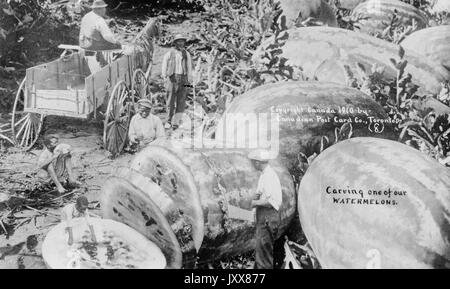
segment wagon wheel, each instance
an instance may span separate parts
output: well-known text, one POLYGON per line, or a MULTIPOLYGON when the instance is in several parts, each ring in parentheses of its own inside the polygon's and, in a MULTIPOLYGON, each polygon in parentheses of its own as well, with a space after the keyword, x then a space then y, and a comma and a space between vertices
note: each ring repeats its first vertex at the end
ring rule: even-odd
POLYGON ((104 145, 106 150, 112 153, 113 157, 121 153, 126 143, 130 120, 131 120, 133 103, 130 96, 130 92, 124 81, 120 81, 115 86, 111 94, 105 115, 103 139, 104 145))
POLYGON ((26 95, 25 78, 20 85, 16 95, 12 113, 11 128, 12 137, 14 142, 16 146, 24 150, 30 150, 36 142, 42 129, 43 122, 45 115, 37 113, 24 112, 24 103, 26 95))
POLYGON ((146 97, 148 90, 148 84, 149 84, 145 73, 140 69, 136 69, 133 74, 133 76, 131 90, 133 97, 133 101, 135 102, 138 100, 146 97))

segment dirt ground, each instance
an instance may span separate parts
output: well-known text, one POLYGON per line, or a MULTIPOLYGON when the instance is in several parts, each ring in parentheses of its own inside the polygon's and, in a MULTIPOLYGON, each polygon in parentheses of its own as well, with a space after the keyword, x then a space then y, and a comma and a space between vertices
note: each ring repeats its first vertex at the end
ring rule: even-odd
MULTIPOLYGON (((82 184, 81 191, 85 191, 90 203, 91 212, 101 216, 98 201, 102 185, 115 168, 122 166, 126 166, 133 156, 126 153, 113 160, 109 159, 106 151, 102 149, 102 125, 94 122, 63 118, 48 117, 46 121, 45 133, 58 134, 61 143, 69 144, 72 148, 72 157, 74 168, 82 184)), ((41 255, 41 246, 47 232, 60 221, 60 211, 63 206, 73 201, 78 193, 74 193, 60 200, 60 206, 54 206, 37 211, 26 208, 22 211, 13 214, 15 218, 21 220, 27 220, 31 217, 37 216, 12 230, 6 235, 4 231, 0 226, 0 269, 13 268, 46 268, 41 255)), ((39 183, 36 177, 37 169, 37 159, 42 151, 39 147, 28 152, 21 152, 14 148, 1 149, 0 154, 0 173, 1 177, 0 192, 11 194, 22 190, 28 186, 34 186, 39 183)), ((161 82, 160 75, 162 56, 169 49, 157 46, 154 55, 154 64, 151 77, 154 82, 161 82)), ((166 26, 166 31, 173 34, 180 33, 192 34, 197 26, 191 22, 193 20, 188 20, 181 23, 166 26)), ((165 121, 164 113, 161 118, 165 121)), ((4 116, 3 122, 8 121, 4 116)))

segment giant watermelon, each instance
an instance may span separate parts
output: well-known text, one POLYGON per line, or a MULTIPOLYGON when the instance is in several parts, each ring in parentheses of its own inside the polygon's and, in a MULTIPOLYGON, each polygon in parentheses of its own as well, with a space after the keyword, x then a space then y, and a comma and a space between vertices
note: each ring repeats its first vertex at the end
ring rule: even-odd
MULTIPOLYGON (((190 142, 160 139, 144 149, 130 162, 128 168, 120 168, 113 173, 102 188, 101 204, 103 216, 127 224, 154 242, 164 253, 169 268, 188 267, 196 262, 210 262, 218 259, 246 253, 253 250, 255 246, 255 235, 253 223, 233 218, 230 204, 251 212, 250 204, 257 185, 260 174, 247 157, 248 151, 230 151, 226 149, 192 148, 190 142)), ((278 211, 279 223, 278 232, 273 236, 278 239, 285 231, 296 214, 296 195, 291 175, 278 161, 271 161, 271 165, 279 176, 282 187, 282 205, 278 211)))
POLYGON ((440 63, 445 67, 450 70, 450 25, 443 25, 441 26, 437 26, 417 31, 408 36, 403 40, 401 44, 404 48, 415 52, 420 55, 427 57, 438 63, 440 63))
POLYGON ((440 13, 445 12, 450 13, 450 1, 446 0, 432 0, 432 7, 431 11, 435 13, 440 13))
POLYGON ((450 268, 450 170, 420 152, 400 143, 388 140, 362 137, 343 141, 327 149, 314 160, 300 184, 298 198, 298 206, 301 224, 306 236, 321 264, 325 268, 450 268))
MULTIPOLYGON (((291 29, 287 31, 288 37, 286 44, 282 47, 283 51, 281 56, 288 59, 288 64, 294 65, 302 67, 306 76, 313 78, 320 67, 330 61, 340 61, 350 66, 355 73, 355 67, 357 63, 361 63, 369 70, 375 64, 384 67, 386 77, 393 78, 396 76, 396 72, 390 61, 391 58, 398 59, 399 46, 365 34, 338 28, 328 27, 303 27, 291 29)), ((450 73, 438 63, 425 59, 421 56, 411 51, 407 50, 405 56, 408 63, 406 71, 412 74, 414 82, 421 87, 423 92, 439 93, 442 84, 440 83, 450 79, 450 73)), ((267 39, 255 53, 253 59, 256 62, 263 62, 264 49, 272 43, 273 39, 267 39)), ((344 75, 338 75, 332 80, 340 83, 344 82, 344 75)), ((318 75, 319 81, 330 81, 330 79, 324 79, 318 75)))
POLYGON ((358 5, 367 0, 338 0, 339 5, 338 6, 342 8, 351 10, 355 8, 358 5))
POLYGON ((338 26, 337 21, 335 14, 333 10, 327 2, 323 0, 280 0, 280 6, 283 10, 283 14, 286 18, 286 23, 288 27, 294 26, 296 21, 298 18, 303 21, 311 17, 316 19, 328 26, 336 27, 338 26))
POLYGON ((416 22, 419 29, 425 28, 427 25, 427 18, 425 13, 411 5, 397 0, 368 0, 355 7, 352 13, 352 16, 362 18, 358 24, 359 28, 361 32, 373 34, 374 33, 382 33, 389 25, 395 13, 397 13, 398 20, 404 25, 412 25, 413 20, 416 22))
POLYGON ((225 112, 217 127, 215 135, 217 144, 232 145, 237 144, 237 148, 248 148, 252 145, 265 145, 254 143, 261 138, 269 140, 268 145, 273 146, 272 139, 278 145, 279 155, 281 160, 294 176, 298 177, 299 154, 302 153, 308 156, 320 152, 322 137, 329 139, 324 143, 325 147, 349 136, 373 136, 388 138, 396 138, 392 123, 384 123, 384 129, 375 129, 374 120, 389 120, 382 107, 361 91, 341 85, 331 83, 290 81, 264 85, 249 91, 233 100, 225 112), (345 123, 352 126, 352 134, 349 135, 349 131, 341 132, 340 130, 345 123), (273 125, 279 129, 278 135, 275 136, 273 125), (266 114, 270 115, 270 119, 263 118, 266 114), (275 121, 278 113, 278 123, 275 121))
MULTIPOLYGON (((362 64, 369 72, 374 64, 384 68, 384 76, 388 79, 395 79, 396 71, 391 62, 391 58, 398 59, 399 46, 365 34, 338 28, 326 27, 303 27, 287 30, 288 39, 284 46, 281 56, 288 59, 288 64, 302 67, 305 76, 312 78, 316 77, 320 81, 347 84, 347 79, 344 73, 344 65, 348 65, 353 72, 355 77, 359 78, 356 67, 358 63, 362 64)), ((409 62, 405 70, 413 76, 412 82, 420 86, 419 94, 438 94, 441 89, 441 83, 450 80, 450 73, 442 66, 411 51, 407 50, 404 58, 409 62)), ((272 43, 274 39, 267 39, 255 53, 253 59, 254 63, 262 63, 266 61, 264 57, 266 48, 272 43)), ((439 108, 439 110, 449 112, 449 108, 431 97, 427 105, 439 108)))

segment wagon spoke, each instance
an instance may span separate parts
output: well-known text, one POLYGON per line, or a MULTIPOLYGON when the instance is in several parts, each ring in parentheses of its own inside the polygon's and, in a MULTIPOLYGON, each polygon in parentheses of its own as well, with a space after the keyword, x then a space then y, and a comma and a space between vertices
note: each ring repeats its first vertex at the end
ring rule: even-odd
POLYGON ((119 126, 125 131, 127 131, 128 127, 127 121, 126 123, 122 122, 118 124, 120 125, 119 126))
POLYGON ((39 128, 41 119, 38 115, 34 115, 33 129, 32 132, 30 142, 32 142, 36 139, 38 138, 39 134, 39 128))
POLYGON ((124 97, 126 97, 126 89, 125 85, 123 85, 121 90, 118 98, 117 99, 117 103, 120 105, 122 102, 124 97))
POLYGON ((107 132, 107 137, 106 142, 107 140, 107 146, 106 146, 108 150, 108 151, 112 152, 111 147, 114 143, 114 130, 115 126, 113 125, 107 132))
POLYGON ((109 118, 107 119, 114 119, 115 118, 114 111, 112 108, 108 113, 107 117, 109 118))
MULTIPOLYGON (((30 123, 29 140, 26 145, 27 146, 29 146, 32 142, 34 138, 35 135, 36 123, 37 122, 33 121, 30 123)), ((35 121, 35 116, 34 119, 35 121)))
POLYGON ((115 122, 114 120, 111 121, 107 123, 109 124, 106 125, 106 126, 107 131, 115 122))
POLYGON ((108 151, 110 151, 114 156, 117 152, 117 144, 116 129, 116 125, 113 125, 110 130, 108 134, 109 134, 108 145, 108 151))
POLYGON ((15 124, 16 127, 20 124, 27 119, 28 119, 28 114, 23 117, 17 122, 15 124))
POLYGON ((121 143, 119 130, 117 124, 115 127, 116 134, 115 132, 116 135, 115 140, 116 145, 115 149, 117 153, 120 149, 121 143))
POLYGON ((121 101, 117 103, 116 112, 116 116, 119 117, 120 117, 121 113, 121 112, 123 108, 122 102, 121 101))
POLYGON ((29 115, 27 115, 26 118, 25 122, 24 122, 19 130, 16 135, 16 138, 20 138, 19 137, 29 121, 29 115))
POLYGON ((33 134, 32 129, 33 131, 34 123, 32 122, 30 122, 29 129, 26 135, 26 137, 25 146, 28 147, 31 143, 33 138, 33 134))
POLYGON ((118 126, 116 124, 115 129, 115 145, 116 143, 115 149, 117 153, 120 149, 121 140, 120 139, 120 134, 118 130, 118 126))
POLYGON ((126 90, 125 88, 120 96, 120 99, 118 101, 119 104, 123 104, 124 103, 126 98, 127 98, 128 94, 126 90))
POLYGON ((20 146, 24 146, 24 144, 28 138, 30 128, 31 124, 31 121, 28 121, 27 124, 25 131, 22 137, 22 139, 20 143, 20 146))
POLYGON ((121 141, 120 143, 120 147, 125 140, 126 138, 126 130, 120 123, 117 127, 118 133, 121 141))
POLYGON ((124 115, 120 117, 118 121, 119 124, 128 123, 129 117, 128 115, 124 115))
POLYGON ((34 124, 31 120, 29 124, 29 129, 27 130, 26 137, 25 146, 27 146, 27 147, 31 144, 32 138, 32 130, 34 126, 34 124))

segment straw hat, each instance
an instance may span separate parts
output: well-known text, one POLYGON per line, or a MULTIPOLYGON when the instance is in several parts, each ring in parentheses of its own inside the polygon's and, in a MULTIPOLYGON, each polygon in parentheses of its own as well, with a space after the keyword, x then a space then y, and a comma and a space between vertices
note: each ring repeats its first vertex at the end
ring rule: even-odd
POLYGON ((109 6, 102 0, 94 0, 93 4, 91 6, 92 9, 97 8, 103 8, 109 6))
POLYGON ((173 42, 176 42, 178 40, 182 40, 187 41, 187 37, 185 37, 185 36, 181 34, 177 34, 177 36, 176 34, 173 40, 173 42))
POLYGON ((152 104, 150 100, 146 99, 140 99, 137 103, 141 106, 148 108, 152 108, 152 104))
POLYGON ((258 150, 251 151, 248 156, 249 159, 254 160, 265 162, 276 158, 275 154, 272 152, 265 150, 258 149, 258 150))

